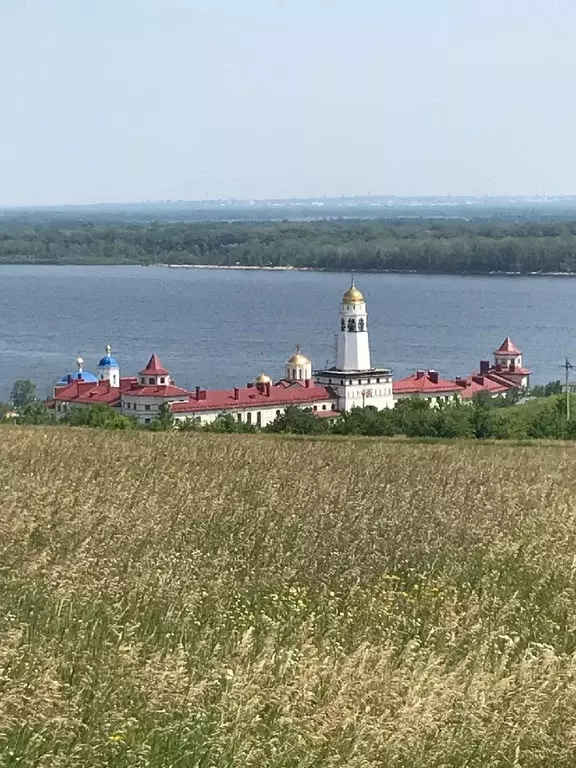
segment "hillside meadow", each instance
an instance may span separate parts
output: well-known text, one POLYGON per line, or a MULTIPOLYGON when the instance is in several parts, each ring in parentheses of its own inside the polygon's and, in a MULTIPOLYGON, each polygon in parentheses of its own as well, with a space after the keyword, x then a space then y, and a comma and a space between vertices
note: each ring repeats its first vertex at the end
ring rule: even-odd
POLYGON ((203 768, 291 768, 327 766, 352 768, 507 767, 573 766, 576 762, 576 446, 565 443, 522 445, 460 442, 433 445, 363 439, 289 439, 272 436, 110 432, 82 429, 5 427, 0 432, 0 766, 203 768))

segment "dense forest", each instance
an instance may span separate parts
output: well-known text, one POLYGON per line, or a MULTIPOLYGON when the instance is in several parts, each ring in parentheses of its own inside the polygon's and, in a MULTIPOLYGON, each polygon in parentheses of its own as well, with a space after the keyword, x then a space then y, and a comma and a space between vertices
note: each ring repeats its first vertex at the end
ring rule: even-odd
POLYGON ((17 219, 0 219, 0 263, 71 264, 191 264, 304 267, 331 270, 413 271, 423 273, 511 273, 576 272, 576 220, 531 220, 505 221, 496 218, 470 221, 459 219, 404 219, 249 222, 154 222, 111 225, 103 222, 53 220, 43 224, 23 222, 17 219))

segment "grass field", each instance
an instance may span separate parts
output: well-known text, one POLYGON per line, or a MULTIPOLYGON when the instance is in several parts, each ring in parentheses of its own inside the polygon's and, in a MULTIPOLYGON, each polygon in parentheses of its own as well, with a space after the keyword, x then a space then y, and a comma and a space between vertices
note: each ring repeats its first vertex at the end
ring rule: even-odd
POLYGON ((288 440, 274 437, 121 433, 93 430, 4 428, 0 432, 0 766, 235 768, 497 766, 522 768, 576 765, 576 446, 565 444, 522 446, 454 442, 450 445, 360 440, 288 440))

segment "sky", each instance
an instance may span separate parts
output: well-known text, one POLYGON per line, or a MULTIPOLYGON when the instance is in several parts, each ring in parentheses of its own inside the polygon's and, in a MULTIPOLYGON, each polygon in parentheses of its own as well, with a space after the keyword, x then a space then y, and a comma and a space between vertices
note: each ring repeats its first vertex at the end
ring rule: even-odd
POLYGON ((380 194, 408 195, 576 194, 576 45, 576 2, 563 0, 227 0, 0 0, 0 206, 157 200, 239 199, 380 194))

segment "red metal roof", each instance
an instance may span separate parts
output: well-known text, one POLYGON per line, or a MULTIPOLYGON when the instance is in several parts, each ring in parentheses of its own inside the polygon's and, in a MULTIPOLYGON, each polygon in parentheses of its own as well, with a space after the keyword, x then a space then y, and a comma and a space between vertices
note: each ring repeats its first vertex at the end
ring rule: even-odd
POLYGON ((111 387, 109 381, 105 380, 94 383, 75 381, 66 386, 57 388, 51 402, 69 402, 71 401, 82 404, 86 404, 107 403, 113 406, 119 404, 121 394, 129 390, 137 383, 137 379, 133 377, 125 377, 120 379, 118 388, 111 387))
POLYGON ((507 336, 500 346, 495 352, 495 354, 514 355, 519 355, 522 353, 514 344, 509 336, 507 336))
POLYGON ((468 399, 473 397, 480 392, 488 392, 491 394, 500 394, 505 392, 514 387, 509 383, 500 382, 496 381, 487 375, 474 374, 464 379, 457 378, 456 382, 461 389, 460 395, 464 399, 468 399))
POLYGON ((460 392, 460 387, 452 380, 441 379, 436 371, 417 371, 413 374, 393 382, 393 394, 409 394, 413 393, 432 394, 443 392, 447 392, 456 393, 460 392))
POLYGON ((312 383, 308 387, 299 385, 288 388, 281 386, 273 385, 269 387, 248 387, 219 390, 201 390, 199 396, 191 394, 190 399, 186 402, 172 404, 171 409, 174 413, 184 413, 210 410, 215 411, 249 407, 304 404, 336 399, 333 394, 328 388, 312 383))
POLYGON ((145 368, 139 373, 142 375, 146 375, 165 376, 169 375, 169 371, 164 368, 156 354, 154 353, 150 358, 145 368))
POLYGON ((131 397, 157 397, 164 398, 189 396, 191 393, 187 390, 172 384, 166 385, 140 385, 136 383, 123 394, 125 394, 131 397))
POLYGON ((321 411, 314 411, 314 415, 320 418, 325 418, 332 419, 337 418, 341 416, 341 412, 333 410, 328 410, 324 411, 320 410, 321 411))

